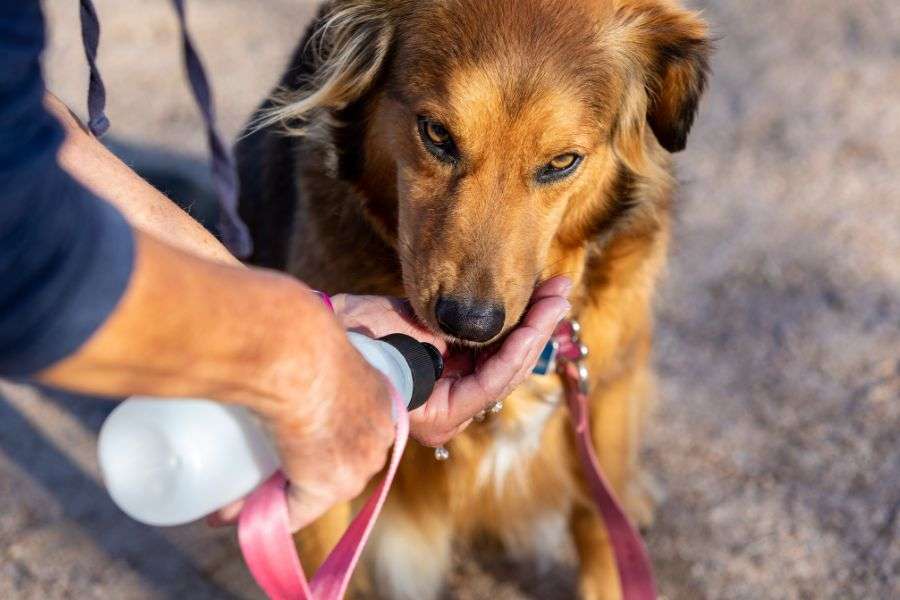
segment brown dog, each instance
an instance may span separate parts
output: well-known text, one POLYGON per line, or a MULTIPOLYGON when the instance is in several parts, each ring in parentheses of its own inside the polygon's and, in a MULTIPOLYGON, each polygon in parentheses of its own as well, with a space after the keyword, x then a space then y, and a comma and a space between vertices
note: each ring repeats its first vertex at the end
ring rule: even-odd
MULTIPOLYGON (((454 341, 477 345, 495 340, 517 323, 537 282, 562 273, 574 279, 573 312, 581 322, 590 353, 594 442, 607 476, 636 519, 649 520, 652 506, 637 480, 638 433, 654 387, 650 364, 653 289, 666 255, 672 187, 669 153, 683 149, 704 86, 708 53, 707 28, 697 15, 668 0, 380 0, 338 0, 323 7, 297 51, 279 87, 255 117, 256 129, 238 145, 243 186, 241 208, 256 241, 255 263, 288 271, 323 291, 406 295, 422 321, 454 341)), ((451 460, 436 464, 431 449, 412 444, 369 549, 369 583, 385 598, 426 599, 437 597, 450 564, 451 548, 484 533, 496 537, 515 554, 546 550, 548 524, 566 524, 579 558, 583 597, 611 599, 619 595, 617 577, 603 525, 587 496, 560 399, 560 381, 555 377, 534 377, 507 400, 504 411, 470 427, 450 444, 451 460)), ((350 508, 341 505, 298 536, 305 564, 315 568, 346 526, 350 508)))

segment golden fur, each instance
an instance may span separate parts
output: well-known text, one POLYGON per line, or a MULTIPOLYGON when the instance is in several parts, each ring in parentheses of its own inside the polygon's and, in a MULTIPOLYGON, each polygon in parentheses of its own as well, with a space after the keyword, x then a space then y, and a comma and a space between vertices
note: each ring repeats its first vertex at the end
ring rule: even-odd
MULTIPOLYGON (((243 185, 241 211, 255 235, 255 263, 286 270, 324 291, 407 295, 420 319, 438 332, 434 303, 443 294, 490 300, 505 307, 504 332, 517 323, 537 282, 561 273, 574 279, 573 313, 582 323, 590 357, 593 438, 606 475, 635 518, 648 521, 652 508, 638 477, 639 434, 654 388, 650 364, 653 290, 666 256, 672 188, 668 153, 683 149, 705 81, 708 47, 706 26, 698 16, 667 0, 575 0, 563 3, 538 0, 339 0, 325 6, 298 49, 280 85, 256 115, 247 137, 238 146, 243 185), (445 125, 461 155, 453 165, 437 160, 425 147, 416 125, 422 114, 445 125), (534 171, 558 155, 574 152, 585 157, 573 175, 550 184, 535 184, 534 171)), ((508 398, 501 413, 473 425, 449 444, 451 460, 437 464, 430 449, 412 443, 367 554, 369 570, 357 579, 358 590, 375 589, 385 598, 435 598, 449 566, 451 547, 487 534, 521 555, 533 538, 532 526, 556 515, 566 521, 578 556, 584 598, 617 598, 618 580, 603 527, 585 491, 556 377, 534 377, 508 398)), ((305 566, 315 568, 347 525, 350 507, 340 505, 297 537, 305 566)))

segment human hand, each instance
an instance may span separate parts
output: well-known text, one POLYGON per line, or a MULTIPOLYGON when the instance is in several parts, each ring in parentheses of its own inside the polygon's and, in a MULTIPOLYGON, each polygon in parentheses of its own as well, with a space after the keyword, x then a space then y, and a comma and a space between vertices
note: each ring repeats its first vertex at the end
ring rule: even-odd
POLYGON ((419 323, 407 302, 398 299, 378 296, 337 295, 333 299, 335 313, 344 328, 377 337, 399 332, 432 344, 445 355, 445 371, 426 404, 410 413, 410 432, 417 440, 428 446, 440 446, 464 429, 475 415, 504 398, 528 377, 557 324, 571 308, 566 298, 572 284, 566 277, 554 277, 535 289, 528 309, 521 322, 502 342, 476 353, 471 349, 449 348, 445 340, 419 323))
MULTIPOLYGON (((277 344, 282 349, 264 378, 277 392, 273 400, 257 404, 254 409, 271 433, 282 463, 281 468, 288 480, 288 507, 291 527, 294 532, 315 520, 335 504, 358 496, 371 478, 383 467, 386 454, 394 439, 388 383, 384 377, 367 363, 350 344, 344 330, 317 298, 306 292, 315 304, 304 313, 304 336, 294 336, 290 328, 282 328, 277 344), (309 338, 314 338, 314 347, 309 347, 309 338)), ((233 523, 244 504, 242 500, 223 509, 208 519, 210 525, 221 525, 233 523)), ((297 315, 295 305, 290 310, 297 315)))
MULTIPOLYGON (((303 398, 322 398, 321 413, 312 418, 308 417, 304 401, 293 411, 283 411, 270 422, 281 454, 286 463, 285 473, 292 482, 289 495, 291 523, 295 529, 306 525, 338 501, 355 497, 382 466, 392 438, 385 381, 366 364, 359 365, 347 359, 357 355, 342 334, 333 340, 339 349, 318 348, 316 364, 303 372, 322 372, 321 388, 313 389, 310 383, 294 382, 294 389, 304 390, 303 398), (376 427, 369 427, 358 406, 382 406, 363 413, 382 417, 376 427), (332 465, 348 462, 344 469, 337 470, 332 465), (343 474, 334 480, 336 470, 343 474)), ((471 349, 449 348, 445 340, 419 323, 408 303, 399 299, 380 296, 335 295, 332 299, 337 320, 330 319, 332 328, 356 331, 375 338, 401 332, 433 345, 446 356, 444 373, 425 405, 410 413, 410 432, 417 440, 428 446, 440 446, 464 429, 476 414, 505 397, 527 378, 554 329, 571 307, 565 298, 572 285, 566 277, 555 277, 538 287, 520 324, 498 345, 486 348, 478 355, 471 349)), ((238 501, 207 519, 212 526, 233 523, 244 503, 238 501)), ((333 339, 331 329, 325 339, 333 339)))
MULTIPOLYGON (((316 376, 304 387, 295 387, 303 397, 289 402, 266 417, 266 423, 272 432, 282 461, 282 469, 289 481, 288 501, 291 526, 296 530, 305 526, 340 501, 349 500, 359 495, 369 481, 384 465, 386 454, 394 440, 388 384, 384 377, 374 369, 348 344, 340 343, 329 351, 319 350, 316 363, 309 368, 316 376), (308 398, 317 405, 309 411, 308 398)), ((332 334, 346 338, 343 330, 332 334)))

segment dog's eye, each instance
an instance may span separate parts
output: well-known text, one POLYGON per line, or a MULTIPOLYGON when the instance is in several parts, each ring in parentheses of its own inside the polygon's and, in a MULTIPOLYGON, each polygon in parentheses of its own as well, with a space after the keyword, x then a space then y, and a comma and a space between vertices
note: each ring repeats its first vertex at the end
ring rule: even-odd
POLYGON ((574 153, 565 153, 557 156, 538 171, 536 178, 539 183, 551 183, 566 177, 575 171, 584 157, 574 153))
POLYGON ((425 123, 425 133, 431 142, 437 145, 442 145, 450 141, 450 134, 443 125, 434 121, 428 120, 425 123))
POLYGON ((435 157, 444 162, 451 163, 455 163, 459 158, 457 149, 452 137, 446 127, 442 124, 426 117, 420 116, 418 119, 418 130, 423 143, 428 151, 435 157))
POLYGON ((577 155, 570 153, 569 154, 565 154, 555 157, 549 164, 550 167, 557 170, 564 170, 572 166, 577 161, 578 157, 577 155))

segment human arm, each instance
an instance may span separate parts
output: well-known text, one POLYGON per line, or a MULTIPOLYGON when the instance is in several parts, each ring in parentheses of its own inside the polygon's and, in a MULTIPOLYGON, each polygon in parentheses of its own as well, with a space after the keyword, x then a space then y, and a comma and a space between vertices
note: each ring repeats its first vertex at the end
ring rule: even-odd
POLYGON ((90 133, 66 105, 51 93, 47 92, 44 99, 45 107, 61 124, 65 133, 65 140, 59 151, 59 162, 63 169, 86 188, 116 207, 134 227, 142 230, 171 245, 214 261, 235 265, 242 264, 218 240, 197 221, 167 197, 143 179, 90 133))
POLYGON ((292 487, 291 516, 299 527, 336 502, 354 495, 380 467, 392 438, 385 382, 351 348, 339 325, 304 285, 284 275, 209 262, 132 227, 104 197, 102 181, 132 222, 175 244, 189 238, 191 250, 213 258, 220 247, 197 224, 166 201, 143 202, 155 192, 118 162, 113 170, 97 141, 93 158, 79 151, 70 156, 72 170, 87 178, 95 177, 88 190, 58 165, 57 156, 64 135, 59 123, 46 109, 39 59, 45 35, 38 1, 0 3, 0 376, 37 380, 56 387, 99 395, 197 396, 243 405, 256 411, 272 431, 292 487))
POLYGON ((291 485, 291 519, 295 527, 302 527, 339 500, 353 498, 380 467, 393 436, 385 381, 354 352, 336 320, 309 289, 295 280, 276 273, 215 264, 166 245, 138 231, 135 267, 127 292, 108 320, 76 353, 39 373, 38 380, 63 389, 114 396, 141 394, 156 396, 201 397, 244 406, 259 414, 272 433, 291 485))
MULTIPOLYGON (((536 291, 529 310, 520 327, 476 369, 474 364, 465 360, 471 353, 455 349, 448 358, 447 376, 438 382, 434 393, 425 406, 411 414, 411 434, 420 442, 434 446, 443 444, 467 425, 473 416, 489 405, 503 398, 525 378, 562 314, 567 311, 568 282, 560 277, 547 282, 536 291)), ((74 177, 120 208, 133 224, 187 250, 208 258, 230 264, 240 264, 221 244, 184 211, 143 180, 87 132, 64 105, 54 97, 48 94, 47 105, 66 127, 66 142, 61 152, 61 162, 74 177)), ((444 340, 419 324, 404 301, 394 298, 340 294, 333 298, 336 315, 345 329, 358 329, 375 337, 401 332, 433 344, 445 353, 448 349, 444 340)))

